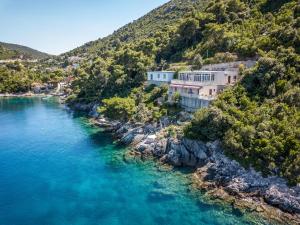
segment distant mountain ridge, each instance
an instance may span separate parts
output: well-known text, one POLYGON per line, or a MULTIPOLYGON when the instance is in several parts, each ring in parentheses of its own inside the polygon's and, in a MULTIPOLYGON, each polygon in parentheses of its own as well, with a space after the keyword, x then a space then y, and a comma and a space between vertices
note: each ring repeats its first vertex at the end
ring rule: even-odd
POLYGON ((28 59, 43 59, 49 57, 50 55, 46 53, 33 49, 32 48, 16 44, 15 44, 0 42, 0 59, 4 60, 7 59, 15 59, 19 58, 28 59))
POLYGON ((183 19, 190 14, 195 10, 199 10, 205 7, 210 0, 172 0, 164 4, 151 11, 142 17, 124 26, 117 30, 112 34, 94 41, 89 42, 62 55, 74 56, 75 55, 92 54, 102 50, 102 49, 109 48, 118 44, 116 41, 117 40, 121 43, 128 43, 133 42, 154 36, 157 31, 163 31, 168 29, 168 27, 172 27, 178 25, 179 21, 183 19))

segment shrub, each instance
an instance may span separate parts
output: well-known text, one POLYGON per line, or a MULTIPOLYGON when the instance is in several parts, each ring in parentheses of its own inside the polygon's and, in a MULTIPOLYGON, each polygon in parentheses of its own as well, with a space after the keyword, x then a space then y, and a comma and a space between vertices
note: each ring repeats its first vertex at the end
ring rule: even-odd
POLYGON ((126 121, 130 120, 136 111, 135 101, 131 98, 126 98, 114 97, 109 99, 104 99, 103 102, 102 100, 103 106, 99 108, 98 112, 102 113, 107 117, 111 119, 117 120, 126 121))

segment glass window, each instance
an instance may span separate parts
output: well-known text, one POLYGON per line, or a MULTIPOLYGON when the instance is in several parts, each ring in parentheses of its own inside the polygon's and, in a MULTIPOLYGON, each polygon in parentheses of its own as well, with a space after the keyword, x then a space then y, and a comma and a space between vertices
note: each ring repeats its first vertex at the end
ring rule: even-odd
POLYGON ((160 79, 160 74, 159 75, 158 73, 157 78, 160 79))
POLYGON ((163 74, 163 79, 166 79, 166 74, 163 74))

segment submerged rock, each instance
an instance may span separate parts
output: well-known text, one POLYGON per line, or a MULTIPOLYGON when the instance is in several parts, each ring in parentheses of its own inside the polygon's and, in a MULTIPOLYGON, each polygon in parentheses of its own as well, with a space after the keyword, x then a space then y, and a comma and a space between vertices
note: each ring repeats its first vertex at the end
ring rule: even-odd
MULTIPOLYGON (((237 161, 230 159, 225 155, 221 146, 218 141, 206 143, 187 139, 164 138, 159 132, 159 128, 155 125, 137 125, 116 123, 113 127, 115 135, 119 138, 122 143, 133 146, 136 151, 133 155, 142 157, 154 156, 160 161, 176 167, 188 166, 196 169, 195 176, 199 188, 208 191, 209 195, 222 199, 234 202, 237 207, 244 207, 252 211, 261 212, 268 215, 273 218, 277 215, 284 221, 292 221, 291 224, 300 224, 300 187, 288 187, 286 183, 283 179, 276 177, 264 177, 259 173, 251 169, 246 169, 240 165, 237 161)), ((154 191, 148 194, 148 201, 155 202, 170 200, 175 197, 171 194, 154 191)))
POLYGON ((156 203, 164 201, 170 201, 175 199, 175 195, 170 193, 166 193, 161 191, 152 191, 148 194, 147 199, 148 201, 154 203, 156 203))

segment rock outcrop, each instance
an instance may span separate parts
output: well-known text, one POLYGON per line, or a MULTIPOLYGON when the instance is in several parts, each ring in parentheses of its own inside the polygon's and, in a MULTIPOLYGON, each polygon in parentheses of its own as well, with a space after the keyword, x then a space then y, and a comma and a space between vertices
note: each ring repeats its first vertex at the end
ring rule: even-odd
POLYGON ((240 199, 239 204, 237 200, 235 205, 247 205, 257 212, 268 212, 273 217, 278 216, 284 223, 288 220, 290 224, 300 224, 300 187, 289 187, 286 183, 284 179, 277 177, 264 177, 259 173, 251 169, 245 169, 236 161, 228 158, 224 153, 219 142, 207 143, 185 139, 166 138, 160 134, 160 128, 150 125, 138 125, 114 123, 111 129, 117 138, 123 143, 127 145, 131 145, 138 155, 147 156, 152 155, 162 162, 167 163, 176 167, 191 167, 195 169, 195 176, 197 179, 198 187, 212 193, 216 193, 220 197, 220 189, 222 193, 221 196, 232 196, 236 199, 240 199), (274 207, 273 212, 269 206, 274 207))

